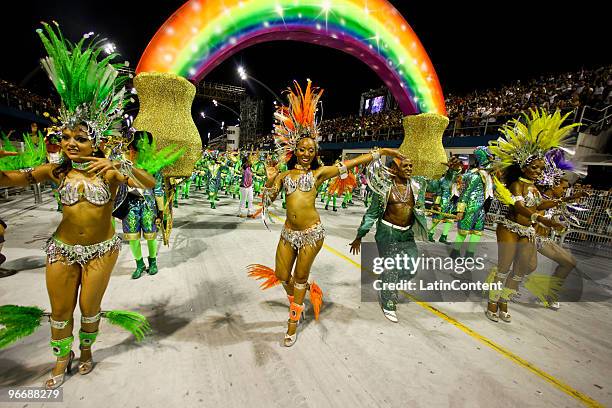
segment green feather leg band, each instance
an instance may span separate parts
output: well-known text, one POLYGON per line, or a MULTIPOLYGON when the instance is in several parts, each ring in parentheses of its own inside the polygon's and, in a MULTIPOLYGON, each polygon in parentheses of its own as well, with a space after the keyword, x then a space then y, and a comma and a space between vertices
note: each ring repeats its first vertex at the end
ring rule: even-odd
POLYGON ((72 344, 74 340, 74 335, 66 338, 58 340, 51 339, 50 343, 52 350, 53 354, 57 357, 64 357, 69 354, 72 348, 72 344))
POLYGON ((85 332, 81 330, 80 332, 79 330, 79 336, 80 346, 89 348, 94 344, 99 333, 99 331, 94 332, 90 333, 89 332, 85 332))

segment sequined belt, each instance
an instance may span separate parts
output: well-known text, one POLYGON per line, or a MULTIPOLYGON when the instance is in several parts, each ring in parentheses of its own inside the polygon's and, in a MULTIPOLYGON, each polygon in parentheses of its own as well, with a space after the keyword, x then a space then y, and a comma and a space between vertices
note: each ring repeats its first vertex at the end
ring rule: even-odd
POLYGON ((291 244, 296 251, 307 245, 314 246, 325 237, 325 231, 321 223, 319 222, 306 229, 300 231, 292 230, 284 225, 281 236, 284 240, 291 244))
POLYGON ((534 241, 536 237, 536 233, 534 227, 530 226, 526 226, 507 219, 504 219, 498 222, 507 228, 510 231, 517 234, 522 237, 527 237, 530 241, 534 241))
POLYGON ((110 239, 99 243, 88 245, 72 245, 66 244, 53 236, 48 239, 43 249, 47 254, 49 263, 53 263, 59 261, 67 265, 71 265, 77 263, 82 266, 92 259, 102 256, 109 252, 120 251, 122 239, 116 235, 110 239))
POLYGON ((381 219, 381 223, 393 229, 404 231, 410 230, 412 227, 412 225, 406 226, 399 226, 389 222, 383 219, 381 219))

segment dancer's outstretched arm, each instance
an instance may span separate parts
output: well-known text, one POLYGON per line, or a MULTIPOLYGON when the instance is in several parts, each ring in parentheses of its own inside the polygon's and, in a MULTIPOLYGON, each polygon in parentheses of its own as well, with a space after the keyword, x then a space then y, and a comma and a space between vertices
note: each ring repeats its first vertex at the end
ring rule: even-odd
MULTIPOLYGON (((374 149, 367 153, 350 160, 345 161, 342 163, 346 170, 350 170, 355 167, 367 164, 381 156, 388 156, 403 159, 405 158, 397 149, 382 148, 380 149, 374 149)), ((331 166, 324 166, 316 170, 314 174, 319 184, 326 180, 337 176, 340 174, 342 166, 336 165, 331 166)))
POLYGON ((54 164, 48 163, 35 167, 34 169, 27 171, 0 171, 0 186, 5 187, 10 187, 23 186, 23 187, 40 182, 52 180, 52 170, 58 165, 54 164))
POLYGON ((274 201, 281 190, 282 180, 288 175, 288 171, 279 174, 278 165, 276 166, 270 166, 265 168, 266 172, 267 178, 266 182, 264 186, 264 199, 268 200, 270 204, 274 201))

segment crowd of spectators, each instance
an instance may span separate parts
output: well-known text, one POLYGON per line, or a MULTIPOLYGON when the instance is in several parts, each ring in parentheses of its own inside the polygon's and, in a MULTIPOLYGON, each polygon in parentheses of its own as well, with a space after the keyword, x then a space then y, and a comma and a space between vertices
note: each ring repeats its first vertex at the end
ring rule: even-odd
MULTIPOLYGON (((612 104, 612 65, 592 70, 583 70, 576 72, 541 76, 527 81, 518 81, 500 88, 478 91, 462 96, 447 94, 446 99, 447 112, 451 122, 446 135, 469 136, 495 133, 495 128, 529 108, 542 107, 552 110, 558 108, 564 112, 578 110, 584 105, 596 109, 602 109, 612 104)), ((324 120, 321 124, 322 142, 361 141, 375 139, 393 139, 402 134, 402 114, 398 109, 365 116, 348 116, 324 120)))
POLYGON ((387 139, 396 139, 403 133, 402 126, 403 113, 398 110, 391 110, 363 116, 353 116, 353 115, 331 119, 323 120, 320 126, 320 133, 322 138, 321 142, 336 142, 359 141, 387 139))
POLYGON ((44 98, 29 91, 10 82, 0 79, 0 104, 18 109, 20 110, 27 111, 40 115, 44 112, 51 112, 55 110, 53 101, 49 98, 44 98))

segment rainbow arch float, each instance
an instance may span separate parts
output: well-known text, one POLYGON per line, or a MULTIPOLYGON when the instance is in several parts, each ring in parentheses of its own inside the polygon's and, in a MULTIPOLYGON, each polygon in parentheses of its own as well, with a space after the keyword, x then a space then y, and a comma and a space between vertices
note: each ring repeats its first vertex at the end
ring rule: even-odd
POLYGON ((263 42, 283 40, 307 42, 337 49, 354 56, 372 68, 390 89, 404 114, 409 115, 429 112, 446 115, 443 93, 436 72, 421 42, 401 14, 387 0, 190 0, 177 10, 160 28, 149 43, 138 64, 136 72, 155 72, 170 73, 189 78, 197 82, 221 63, 244 48, 263 42))

